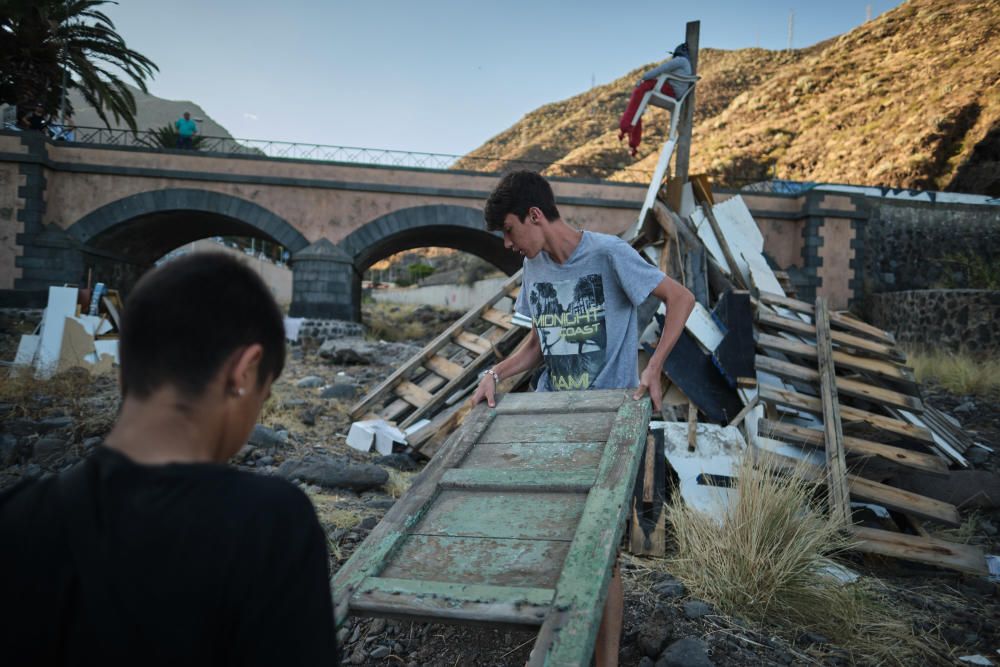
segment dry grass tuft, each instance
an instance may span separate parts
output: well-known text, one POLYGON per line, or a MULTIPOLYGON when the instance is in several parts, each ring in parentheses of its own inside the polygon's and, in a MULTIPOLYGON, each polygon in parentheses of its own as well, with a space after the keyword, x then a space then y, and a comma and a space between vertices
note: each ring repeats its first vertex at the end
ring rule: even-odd
POLYGON ((762 460, 755 466, 748 456, 740 466, 737 485, 738 498, 721 522, 685 506, 676 498, 668 507, 668 519, 672 525, 678 552, 668 562, 670 570, 697 596, 714 604, 720 611, 759 624, 777 626, 796 634, 806 629, 820 633, 854 653, 878 664, 908 664, 936 650, 915 636, 909 624, 900 619, 876 583, 867 579, 844 585, 823 572, 831 559, 850 545, 839 525, 827 517, 818 501, 823 482, 808 481, 803 474, 782 472, 775 464, 762 460))
POLYGON ((13 416, 30 417, 38 417, 38 410, 44 408, 44 401, 38 401, 42 397, 54 399, 57 403, 67 403, 74 407, 73 412, 78 412, 77 407, 82 400, 90 396, 94 378, 83 368, 74 368, 57 374, 48 379, 40 379, 35 376, 33 367, 18 367, 9 369, 7 375, 0 384, 0 402, 8 403, 13 406, 13 416))
POLYGON ((361 512, 341 507, 343 501, 341 497, 320 492, 306 492, 312 502, 320 522, 325 526, 331 526, 335 528, 348 529, 352 528, 361 521, 361 512))
POLYGON ((416 473, 410 473, 392 469, 388 470, 389 479, 383 486, 384 491, 393 498, 399 498, 409 489, 416 473))
POLYGON ((950 392, 956 394, 972 394, 994 398, 1000 398, 1000 359, 976 359, 973 355, 940 351, 911 351, 908 355, 908 365, 912 367, 917 380, 921 382, 934 381, 950 392))

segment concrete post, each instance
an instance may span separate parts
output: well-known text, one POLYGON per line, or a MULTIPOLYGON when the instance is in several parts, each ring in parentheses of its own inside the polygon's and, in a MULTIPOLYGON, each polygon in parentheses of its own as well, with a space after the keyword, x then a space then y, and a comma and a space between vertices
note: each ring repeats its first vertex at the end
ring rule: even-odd
POLYGON ((359 321, 360 303, 356 303, 354 284, 356 278, 352 259, 342 250, 327 239, 323 238, 292 255, 293 292, 289 315, 293 317, 306 317, 314 319, 333 319, 359 321))

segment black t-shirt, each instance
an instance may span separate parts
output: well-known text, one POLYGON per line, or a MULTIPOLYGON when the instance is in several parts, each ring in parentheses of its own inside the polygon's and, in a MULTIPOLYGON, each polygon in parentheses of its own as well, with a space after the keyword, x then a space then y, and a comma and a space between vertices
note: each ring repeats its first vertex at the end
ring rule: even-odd
POLYGON ((131 664, 140 665, 338 665, 325 538, 309 499, 290 483, 213 464, 138 465, 114 450, 102 447, 68 475, 22 484, 0 495, 0 653, 9 665, 131 664))
POLYGON ((28 125, 28 129, 37 130, 44 130, 48 123, 44 115, 33 112, 27 116, 28 125))

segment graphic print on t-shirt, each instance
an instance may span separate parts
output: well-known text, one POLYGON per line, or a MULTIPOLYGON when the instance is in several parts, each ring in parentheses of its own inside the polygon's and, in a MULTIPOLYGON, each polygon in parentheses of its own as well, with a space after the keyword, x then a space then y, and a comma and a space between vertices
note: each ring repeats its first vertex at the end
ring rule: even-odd
POLYGON ((605 318, 605 301, 601 274, 594 273, 572 280, 533 283, 528 294, 533 323, 538 333, 542 350, 548 369, 548 379, 553 390, 589 389, 606 363, 607 336, 605 318))

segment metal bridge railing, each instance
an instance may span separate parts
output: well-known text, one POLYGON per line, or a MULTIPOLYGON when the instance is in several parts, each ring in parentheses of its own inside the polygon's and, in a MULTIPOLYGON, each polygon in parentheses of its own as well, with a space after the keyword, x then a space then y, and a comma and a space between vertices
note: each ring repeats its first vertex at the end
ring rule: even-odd
MULTIPOLYGON (((250 155, 266 157, 428 169, 451 169, 459 167, 465 170, 493 173, 512 168, 543 170, 554 165, 549 161, 517 160, 483 156, 473 156, 316 144, 196 135, 196 143, 192 153, 250 155)), ((177 147, 164 145, 164 136, 155 131, 137 131, 91 127, 76 127, 74 143, 144 148, 150 150, 173 150, 177 147)), ((627 164, 589 165, 559 164, 560 168, 567 175, 584 178, 606 179, 615 174, 627 182, 648 183, 653 171, 632 167, 627 164)))

